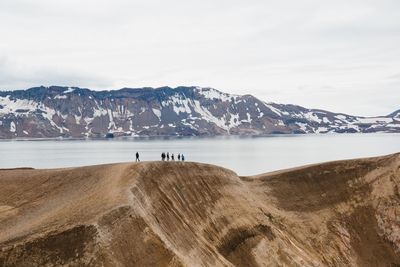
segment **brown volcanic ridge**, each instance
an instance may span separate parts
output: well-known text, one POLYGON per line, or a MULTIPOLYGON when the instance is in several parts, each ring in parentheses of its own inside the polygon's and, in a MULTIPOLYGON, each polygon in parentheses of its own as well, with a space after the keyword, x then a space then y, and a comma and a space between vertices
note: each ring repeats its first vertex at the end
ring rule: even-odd
POLYGON ((240 177, 230 170, 210 165, 187 162, 152 162, 115 164, 74 168, 46 170, 21 169, 0 171, 0 266, 246 266, 400 266, 400 191, 400 153, 389 156, 324 163, 249 177, 240 177))

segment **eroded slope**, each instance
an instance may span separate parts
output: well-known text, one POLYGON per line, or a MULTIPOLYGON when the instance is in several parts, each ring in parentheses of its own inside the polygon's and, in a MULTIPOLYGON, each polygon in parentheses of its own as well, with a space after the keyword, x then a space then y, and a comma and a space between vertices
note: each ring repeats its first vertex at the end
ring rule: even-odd
POLYGON ((395 266, 400 264, 399 247, 399 219, 397 215, 399 206, 400 156, 396 154, 384 157, 334 162, 275 172, 252 177, 238 177, 233 171, 206 164, 174 162, 159 162, 129 163, 54 170, 0 170, 0 266, 356 266, 395 266))

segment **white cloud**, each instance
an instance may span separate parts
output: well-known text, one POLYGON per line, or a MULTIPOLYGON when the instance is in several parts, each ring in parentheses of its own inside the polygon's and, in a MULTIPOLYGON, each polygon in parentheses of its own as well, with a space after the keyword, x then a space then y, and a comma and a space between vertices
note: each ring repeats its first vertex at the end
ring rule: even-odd
POLYGON ((97 75, 82 71, 78 72, 78 69, 66 69, 60 66, 47 67, 41 64, 33 64, 26 62, 21 63, 12 62, 5 57, 1 57, 0 60, 0 80, 1 88, 6 90, 19 89, 26 89, 33 86, 47 85, 45 86, 54 85, 63 85, 74 86, 83 85, 87 87, 91 87, 100 88, 113 86, 112 81, 104 77, 98 76, 97 75))
POLYGON ((258 1, 189 1, 177 0, 165 1, 91 0, 87 1, 67 0, 1 0, 0 5, 0 60, 0 88, 17 88, 41 85, 61 84, 103 89, 126 87, 195 85, 210 86, 232 93, 249 93, 268 101, 291 103, 361 115, 377 115, 389 113, 398 107, 400 96, 399 81, 387 78, 400 73, 400 21, 397 14, 400 7, 400 2, 385 0, 358 0, 320 1, 316 0, 258 1))

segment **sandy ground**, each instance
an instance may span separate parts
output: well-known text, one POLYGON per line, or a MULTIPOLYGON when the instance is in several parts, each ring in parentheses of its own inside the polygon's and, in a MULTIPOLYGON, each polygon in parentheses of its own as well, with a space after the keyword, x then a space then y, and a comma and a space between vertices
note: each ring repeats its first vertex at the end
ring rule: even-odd
POLYGON ((22 169, 0 170, 0 266, 242 266, 400 266, 400 188, 400 153, 383 157, 331 162, 248 177, 240 177, 230 170, 210 165, 187 162, 150 162, 102 165, 76 168, 45 170, 22 169))

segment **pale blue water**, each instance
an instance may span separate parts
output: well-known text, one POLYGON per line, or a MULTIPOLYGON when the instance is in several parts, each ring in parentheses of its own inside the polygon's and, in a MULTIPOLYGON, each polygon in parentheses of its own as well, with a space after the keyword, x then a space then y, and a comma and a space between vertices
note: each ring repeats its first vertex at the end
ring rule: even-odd
POLYGON ((52 140, 30 141, 15 140, 0 141, 0 168, 22 167, 47 168, 67 167, 119 162, 133 161, 135 152, 139 150, 141 161, 152 160, 159 160, 161 152, 183 153, 188 161, 194 161, 215 164, 234 170, 240 175, 249 175, 308 164, 334 160, 383 155, 391 153, 400 152, 400 134, 329 134, 327 135, 280 135, 261 137, 226 137, 204 138, 156 139, 123 139, 101 140, 52 140))

